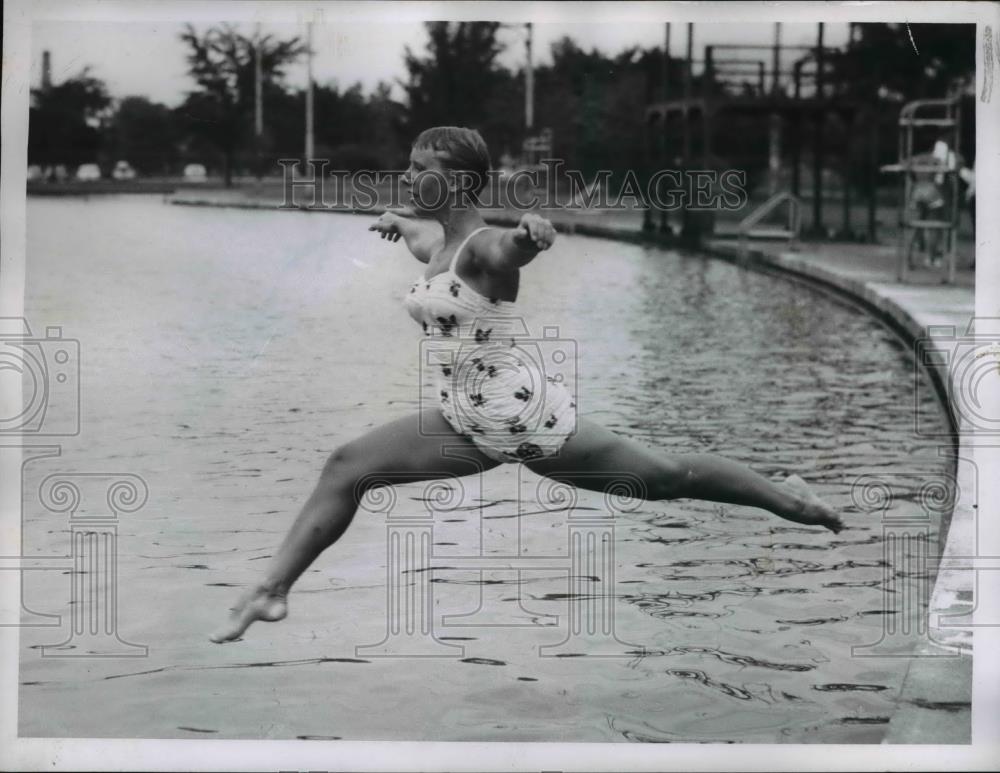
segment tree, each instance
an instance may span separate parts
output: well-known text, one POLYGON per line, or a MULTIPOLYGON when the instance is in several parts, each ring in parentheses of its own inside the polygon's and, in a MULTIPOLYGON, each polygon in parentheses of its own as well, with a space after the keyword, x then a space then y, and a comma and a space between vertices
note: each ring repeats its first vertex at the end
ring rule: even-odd
POLYGON ((32 104, 29 114, 29 130, 28 153, 29 163, 45 166, 64 164, 72 166, 96 161, 101 145, 101 126, 106 120, 111 100, 104 82, 90 75, 89 68, 84 68, 78 75, 57 85, 32 90, 32 104))
POLYGON ((551 44, 552 66, 539 68, 536 77, 537 93, 546 95, 538 103, 539 124, 552 128, 557 155, 565 160, 569 168, 580 170, 588 179, 601 168, 618 173, 642 167, 644 142, 644 113, 650 91, 647 55, 635 48, 629 48, 611 57, 595 49, 586 52, 567 36, 551 44))
POLYGON ((940 98, 945 96, 955 78, 975 78, 975 24, 858 24, 858 39, 847 54, 836 62, 838 74, 848 86, 851 95, 864 100, 881 99, 897 103, 924 98, 940 98))
POLYGON ((505 77, 495 60, 504 47, 496 38, 500 24, 495 22, 429 22, 425 25, 428 33, 427 56, 419 58, 407 46, 405 54, 405 64, 409 77, 408 83, 403 84, 407 96, 409 127, 412 134, 429 127, 443 124, 481 126, 487 117, 487 104, 494 89, 505 77))
POLYGON ((374 144, 378 148, 384 164, 387 168, 398 169, 408 165, 408 149, 407 141, 412 138, 405 137, 405 107, 391 98, 391 86, 387 83, 380 81, 374 92, 368 99, 369 117, 371 128, 371 137, 374 144))
POLYGON ((246 147, 254 136, 255 60, 259 55, 265 97, 277 89, 281 90, 286 68, 307 50, 298 38, 279 40, 268 34, 258 39, 245 37, 229 24, 211 28, 200 36, 192 25, 188 25, 180 37, 188 46, 188 72, 198 85, 198 90, 190 92, 178 112, 185 120, 187 131, 204 141, 221 155, 226 186, 231 186, 233 165, 238 151, 246 147))
MULTIPOLYGON (((381 83, 372 95, 366 97, 358 82, 343 91, 335 82, 314 85, 315 156, 328 159, 332 169, 350 170, 398 168, 404 157, 401 152, 400 125, 404 111, 402 105, 391 99, 389 86, 381 83)), ((275 159, 300 157, 304 132, 304 92, 297 91, 292 93, 276 92, 268 97, 267 127, 270 137, 270 157, 275 159)))
MULTIPOLYGON (((861 122, 864 130, 860 137, 851 135, 847 140, 855 145, 851 177, 868 185, 878 183, 870 173, 873 159, 873 139, 877 144, 876 164, 887 164, 897 161, 898 114, 904 103, 918 99, 946 97, 957 80, 975 83, 975 24, 937 24, 862 23, 856 26, 856 40, 844 54, 834 60, 835 79, 844 85, 844 96, 854 100, 864 107, 865 113, 861 122)), ((961 101, 962 119, 961 152, 968 162, 975 156, 975 98, 967 94, 961 101)), ((939 130, 930 126, 916 131, 917 151, 925 149, 939 130)))
POLYGON ((112 161, 126 160, 139 172, 145 174, 168 174, 177 157, 178 129, 174 113, 166 106, 138 96, 131 96, 122 99, 109 122, 105 143, 106 153, 112 161))

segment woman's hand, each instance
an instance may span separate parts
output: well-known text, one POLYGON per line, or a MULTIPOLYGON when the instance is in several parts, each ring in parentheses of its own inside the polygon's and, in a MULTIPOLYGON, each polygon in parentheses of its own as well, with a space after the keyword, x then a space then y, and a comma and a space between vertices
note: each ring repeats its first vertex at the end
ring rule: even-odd
POLYGON ((532 213, 526 213, 520 220, 515 230, 515 241, 519 247, 541 251, 551 247, 556 237, 556 230, 550 221, 532 213))
POLYGON ((478 261, 483 270, 495 273, 511 272, 527 264, 536 257, 538 253, 551 247, 556 237, 556 230, 550 221, 535 214, 527 213, 520 218, 518 225, 514 228, 503 230, 499 239, 494 241, 491 246, 478 256, 478 261))
POLYGON ((418 217, 410 208, 398 208, 384 212, 368 230, 379 232, 382 238, 394 243, 403 239, 411 253, 419 260, 425 263, 429 262, 431 256, 438 252, 443 245, 443 234, 440 224, 432 220, 418 217))
POLYGON ((368 230, 379 232, 382 239, 387 239, 390 241, 395 242, 402 238, 402 233, 399 227, 399 222, 400 216, 394 212, 386 211, 379 217, 375 223, 369 226, 368 230))

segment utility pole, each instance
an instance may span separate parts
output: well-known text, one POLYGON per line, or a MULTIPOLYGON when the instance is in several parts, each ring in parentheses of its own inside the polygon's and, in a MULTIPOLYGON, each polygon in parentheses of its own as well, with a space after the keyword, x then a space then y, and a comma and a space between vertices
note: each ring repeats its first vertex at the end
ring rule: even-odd
POLYGON ((687 23, 687 38, 686 59, 684 71, 683 92, 684 106, 682 116, 682 139, 683 161, 686 169, 691 151, 690 125, 692 86, 694 23, 687 23))
MULTIPOLYGON (((671 22, 667 22, 665 25, 662 79, 662 98, 665 104, 670 96, 670 85, 669 81, 670 67, 671 22)), ((662 164, 669 165, 670 162, 668 158, 669 148, 667 133, 666 108, 664 107, 662 123, 659 128, 659 133, 657 149, 657 154, 662 164)), ((672 234, 672 230, 669 224, 668 210, 662 207, 659 211, 659 230, 661 234, 672 234)))
POLYGON ((534 84, 533 61, 533 24, 530 22, 525 25, 527 34, 526 41, 526 60, 525 83, 525 123, 528 134, 533 130, 534 124, 534 84))
POLYGON ((691 89, 693 62, 693 53, 694 23, 687 23, 687 36, 686 63, 684 75, 684 99, 689 99, 691 96, 691 89))
POLYGON ((768 181, 769 195, 773 195, 778 192, 781 160, 781 118, 776 104, 779 97, 780 81, 781 35, 781 22, 776 22, 774 26, 774 34, 771 93, 770 98, 774 106, 769 116, 769 168, 768 181))
POLYGON ((663 69, 662 76, 663 80, 662 93, 662 98, 665 102, 669 97, 670 46, 671 30, 671 22, 666 22, 665 27, 663 69))
POLYGON ((41 88, 44 92, 50 90, 52 85, 51 72, 51 56, 49 51, 45 50, 43 53, 42 65, 41 88))
POLYGON ((263 129, 262 83, 263 77, 261 47, 261 30, 259 22, 255 29, 254 48, 255 119, 255 136, 259 144, 263 129))
POLYGON ((262 44, 261 28, 259 22, 255 29, 253 48, 254 68, 254 139, 253 143, 254 155, 255 176, 258 181, 261 179, 263 171, 263 144, 262 140, 263 128, 262 84, 263 76, 261 48, 262 44))
POLYGON ((313 32, 313 24, 310 20, 307 24, 307 84, 305 98, 305 107, 306 111, 305 122, 305 156, 307 164, 314 156, 314 135, 313 131, 314 119, 313 80, 313 48, 312 44, 313 32))
POLYGON ((823 198, 822 178, 824 141, 823 132, 825 115, 824 96, 824 25, 822 22, 818 24, 816 56, 815 97, 816 103, 813 154, 813 175, 812 230, 818 236, 824 235, 824 229, 822 220, 823 198))
POLYGON ((772 55, 772 93, 776 94, 780 88, 781 40, 782 23, 776 22, 774 26, 774 41, 772 55))

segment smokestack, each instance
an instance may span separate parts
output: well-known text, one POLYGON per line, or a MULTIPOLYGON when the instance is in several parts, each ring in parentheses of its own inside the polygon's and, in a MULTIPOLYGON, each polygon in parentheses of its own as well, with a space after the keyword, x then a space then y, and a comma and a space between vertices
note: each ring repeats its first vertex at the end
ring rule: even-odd
POLYGON ((42 64, 42 77, 41 86, 43 90, 48 90, 51 86, 51 58, 49 50, 43 51, 42 64))

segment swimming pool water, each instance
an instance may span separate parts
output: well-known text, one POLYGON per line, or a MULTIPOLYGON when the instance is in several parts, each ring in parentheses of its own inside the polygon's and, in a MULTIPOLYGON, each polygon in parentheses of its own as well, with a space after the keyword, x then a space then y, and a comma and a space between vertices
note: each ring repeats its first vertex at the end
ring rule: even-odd
MULTIPOLYGON (((24 604, 36 612, 63 615, 63 628, 24 628, 21 639, 20 731, 22 735, 171 738, 338 738, 356 740, 879 742, 892 712, 909 659, 853 657, 852 646, 877 642, 903 584, 929 587, 930 576, 887 565, 882 522, 851 501, 852 484, 863 475, 886 475, 914 489, 950 474, 936 442, 912 434, 914 409, 945 419, 932 398, 914 406, 913 366, 906 346, 864 312, 796 283, 694 255, 567 235, 522 272, 520 304, 536 330, 549 325, 578 351, 575 380, 580 414, 665 451, 722 453, 777 479, 798 472, 845 515, 852 528, 837 536, 782 521, 760 510, 688 501, 643 503, 614 520, 615 582, 610 592, 620 657, 540 657, 540 648, 565 639, 570 605, 589 602, 561 569, 567 555, 567 512, 538 501, 538 477, 512 464, 462 481, 462 499, 433 513, 433 620, 441 641, 463 648, 444 658, 367 658, 354 648, 382 641, 386 630, 386 517, 363 509, 342 541, 322 556, 295 588, 288 621, 254 626, 240 643, 216 647, 206 639, 242 586, 257 579, 334 446, 418 407, 419 331, 402 309, 400 299, 421 267, 404 250, 367 232, 367 217, 176 207, 148 197, 29 201, 26 316, 37 333, 54 324, 81 343, 81 433, 61 441, 61 456, 29 462, 24 475, 24 544, 28 555, 63 555, 69 550, 67 518, 39 504, 38 485, 50 473, 99 472, 139 474, 149 486, 148 503, 118 520, 118 635, 150 648, 145 658, 41 658, 38 646, 65 640, 70 612, 67 575, 59 570, 26 574, 24 604), (447 567, 470 555, 508 556, 517 551, 540 562, 516 572, 447 567)), ((425 513, 420 483, 396 490, 397 514, 425 513)), ((579 493, 579 513, 603 506, 600 494, 579 493)))

